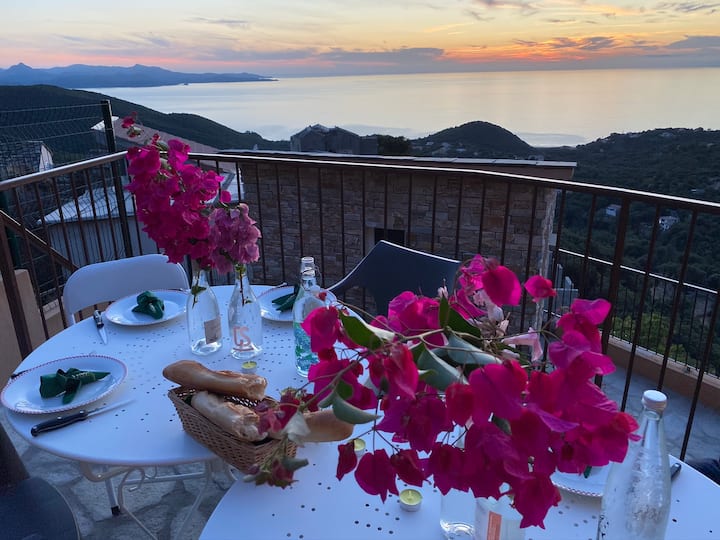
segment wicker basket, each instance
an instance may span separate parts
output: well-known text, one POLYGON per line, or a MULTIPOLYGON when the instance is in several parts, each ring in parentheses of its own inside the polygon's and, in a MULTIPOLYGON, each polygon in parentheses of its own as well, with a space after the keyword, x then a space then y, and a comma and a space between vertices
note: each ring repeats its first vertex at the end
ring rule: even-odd
MULTIPOLYGON (((252 465, 260 463, 282 443, 275 439, 266 439, 256 442, 243 441, 219 427, 202 415, 185 401, 194 394, 196 390, 183 387, 177 387, 169 390, 168 395, 174 405, 181 420, 184 430, 195 440, 212 451, 228 463, 244 473, 248 473, 252 465)), ((286 455, 295 456, 297 448, 293 442, 287 442, 286 455)), ((248 407, 253 403, 243 403, 248 407)))

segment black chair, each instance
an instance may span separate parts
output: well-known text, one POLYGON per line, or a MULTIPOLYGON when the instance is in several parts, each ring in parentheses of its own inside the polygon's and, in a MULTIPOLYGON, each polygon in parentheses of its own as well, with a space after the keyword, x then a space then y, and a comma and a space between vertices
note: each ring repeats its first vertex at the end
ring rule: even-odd
POLYGON ((25 467, 2 424, 0 425, 0 537, 4 540, 80 540, 80 535, 77 523, 71 509, 62 494, 53 486, 39 477, 31 477, 25 467))
POLYGON ((460 265, 460 261, 419 251, 381 240, 372 249, 344 278, 329 288, 337 297, 354 287, 361 287, 373 298, 378 314, 387 314, 388 304, 396 296, 405 291, 410 291, 434 298, 439 287, 447 285, 448 291, 452 291, 456 274, 460 265))

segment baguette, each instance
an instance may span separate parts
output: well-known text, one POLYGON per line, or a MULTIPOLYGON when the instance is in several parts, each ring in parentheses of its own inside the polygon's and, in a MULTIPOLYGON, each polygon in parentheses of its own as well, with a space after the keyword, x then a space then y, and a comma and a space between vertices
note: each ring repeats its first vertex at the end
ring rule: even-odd
POLYGON ((310 432, 303 440, 307 442, 327 442, 344 440, 350 437, 354 431, 354 426, 337 418, 331 409, 325 409, 314 412, 306 412, 304 416, 310 432))
POLYGON ((195 393, 191 400, 191 404, 199 413, 222 429, 244 441, 259 441, 266 437, 268 433, 260 433, 258 428, 259 416, 251 409, 242 405, 226 401, 218 395, 204 391, 200 391, 195 393))
POLYGON ((211 370, 196 361, 188 360, 181 360, 167 366, 163 370, 163 376, 172 381, 182 386, 198 390, 205 390, 212 393, 244 398, 259 402, 264 398, 267 385, 267 380, 263 377, 253 374, 246 374, 223 370, 217 371, 211 370))

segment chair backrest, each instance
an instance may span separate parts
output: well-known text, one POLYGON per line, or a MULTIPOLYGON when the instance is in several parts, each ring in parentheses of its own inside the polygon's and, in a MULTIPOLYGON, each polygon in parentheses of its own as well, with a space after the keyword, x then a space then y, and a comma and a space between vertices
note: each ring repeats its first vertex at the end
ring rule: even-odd
POLYGON ((166 255, 156 254, 148 254, 116 260, 90 264, 78 269, 68 278, 63 291, 63 307, 68 324, 75 324, 75 315, 78 311, 93 305, 113 301, 134 294, 153 289, 187 289, 189 285, 187 274, 181 264, 169 263, 166 255))
POLYGON ((404 291, 410 291, 432 297, 436 295, 439 287, 446 285, 449 292, 453 289, 455 277, 460 265, 460 261, 419 251, 382 240, 360 261, 357 266, 341 280, 328 289, 338 296, 353 287, 362 287, 372 296, 375 302, 378 314, 386 314, 390 300, 404 291))

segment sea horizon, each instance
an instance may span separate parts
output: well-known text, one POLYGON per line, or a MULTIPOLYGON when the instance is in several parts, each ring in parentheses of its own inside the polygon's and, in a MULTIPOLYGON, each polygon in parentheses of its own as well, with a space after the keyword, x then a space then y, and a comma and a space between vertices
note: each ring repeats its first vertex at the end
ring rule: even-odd
POLYGON ((337 126, 362 135, 383 134, 416 139, 473 121, 489 122, 508 130, 534 147, 577 146, 618 133, 629 133, 668 128, 720 130, 720 112, 715 91, 720 85, 720 68, 669 68, 665 69, 610 69, 510 71, 458 73, 425 73, 406 75, 344 75, 316 77, 291 77, 269 81, 226 83, 198 83, 172 86, 87 89, 138 104, 165 113, 187 113, 200 115, 240 132, 253 131, 270 140, 286 140, 309 125, 337 126))

